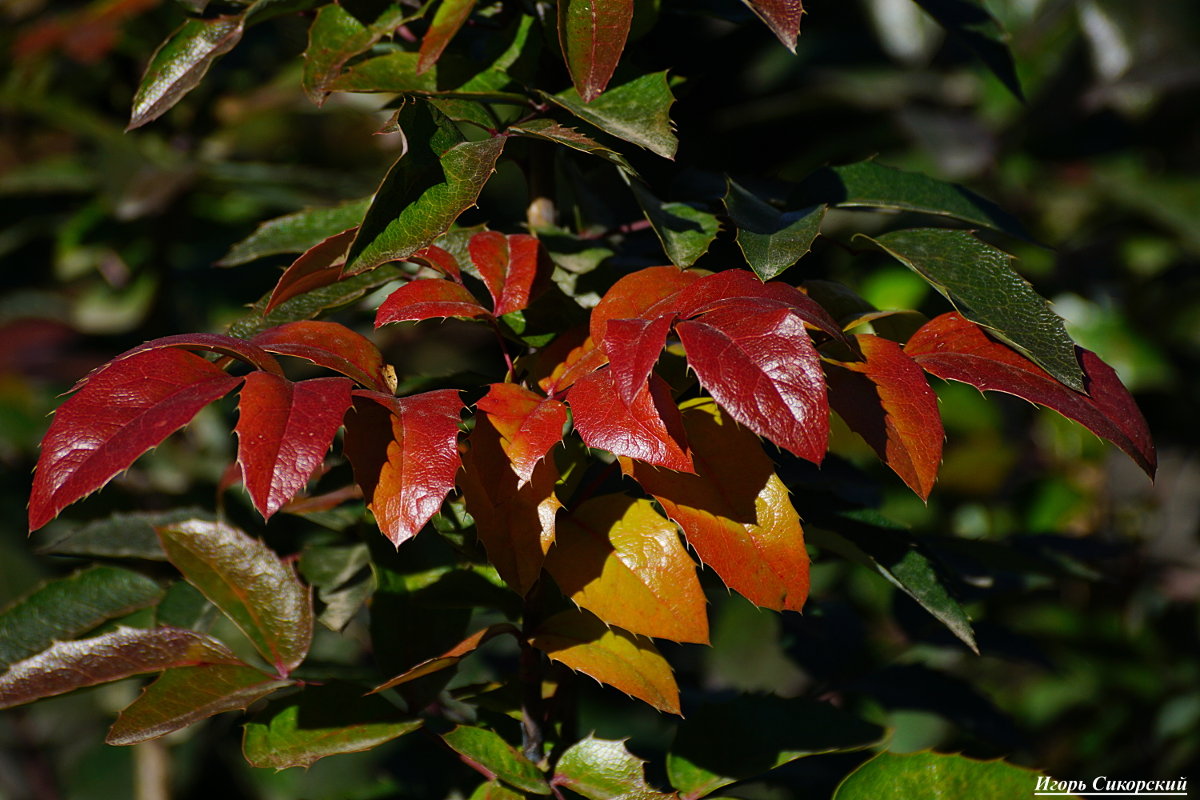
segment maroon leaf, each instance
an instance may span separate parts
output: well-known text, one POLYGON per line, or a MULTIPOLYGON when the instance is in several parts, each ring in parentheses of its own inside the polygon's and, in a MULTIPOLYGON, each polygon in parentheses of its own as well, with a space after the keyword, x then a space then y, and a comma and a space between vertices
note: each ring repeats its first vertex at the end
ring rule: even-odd
POLYGON ((346 375, 366 387, 389 393, 395 389, 389 382, 387 368, 377 347, 367 338, 339 324, 320 321, 296 321, 266 330, 254 337, 252 341, 269 352, 302 358, 346 375))
POLYGON ((707 312, 697 319, 678 323, 676 327, 689 362, 704 387, 734 419, 769 440, 803 458, 820 464, 827 449, 829 424, 825 382, 820 359, 801 320, 785 307, 765 312, 731 303, 707 312))
POLYGON ((60 407, 43 441, 29 505, 29 530, 37 530, 56 516, 64 507, 100 488, 116 475, 130 466, 138 457, 191 420, 200 409, 230 392, 243 379, 231 376, 200 356, 178 349, 152 349, 122 357, 92 374, 77 392, 60 407))
POLYGON ((790 51, 795 52, 803 8, 802 0, 743 0, 767 25, 777 37, 790 51))
POLYGON ((745 270, 729 270, 701 277, 677 294, 671 307, 683 318, 690 318, 735 302, 749 310, 748 299, 756 302, 752 305, 762 312, 776 308, 788 308, 797 314, 803 321, 835 338, 849 343, 842 330, 825 309, 797 288, 778 281, 763 282, 754 274, 745 270))
POLYGON ((1088 395, 1072 390, 1049 375, 1046 371, 1012 349, 989 338, 981 328, 953 311, 933 319, 914 334, 905 347, 905 352, 928 372, 940 378, 967 383, 983 391, 1000 391, 1046 406, 1079 423, 1124 451, 1152 478, 1156 469, 1156 452, 1146 421, 1114 371, 1092 352, 1077 347, 1088 395))
POLYGON ((458 426, 463 405, 457 391, 446 389, 401 398, 365 391, 355 391, 353 410, 347 414, 344 450, 351 462, 356 481, 360 485, 381 530, 397 547, 418 532, 439 509, 444 498, 452 490, 461 459, 457 446, 458 426))
POLYGON ((617 65, 628 35, 633 15, 633 0, 562 0, 558 4, 558 19, 559 37, 565 60, 577 91, 585 103, 595 99, 606 87, 617 65))
MULTIPOLYGON (((277 361, 265 351, 248 341, 234 337, 219 334, 192 333, 169 336, 151 340, 120 355, 102 369, 106 369, 121 360, 146 351, 173 348, 188 350, 200 350, 214 352, 240 360, 260 370, 282 376, 283 372, 277 361)), ((96 372, 79 382, 75 388, 94 377, 96 372)))
POLYGON ((436 245, 431 245, 417 251, 406 258, 407 261, 424 265, 439 272, 457 283, 461 283, 460 267, 454 256, 446 250, 436 245))
POLYGON ((493 299, 493 315, 498 316, 524 309, 535 296, 543 290, 553 270, 553 264, 546 250, 536 238, 525 234, 506 235, 493 231, 484 231, 472 237, 468 245, 469 254, 493 299))
POLYGON ((254 505, 267 519, 300 491, 322 464, 351 400, 352 383, 345 378, 320 378, 293 383, 287 379, 261 372, 247 374, 239 399, 239 418, 235 430, 238 437, 238 459, 244 484, 254 505))
POLYGON ((645 387, 654 366, 666 342, 667 336, 674 321, 674 315, 665 314, 652 320, 640 319, 611 320, 607 325, 603 344, 611 365, 610 370, 619 395, 626 405, 632 405, 637 394, 645 387))
POLYGON ((474 318, 491 316, 488 312, 463 285, 440 279, 421 279, 412 281, 402 286, 386 298, 378 309, 375 323, 376 327, 395 322, 451 317, 474 318))
POLYGON ((500 435, 500 443, 522 485, 530 480, 537 464, 562 437, 563 427, 567 419, 566 406, 558 400, 542 397, 523 387, 508 383, 491 384, 487 394, 477 404, 477 408, 486 414, 500 435))
POLYGON ((568 399, 574 414, 575 428, 588 446, 607 450, 619 456, 625 456, 669 469, 691 472, 693 467, 679 411, 672 398, 669 386, 660 378, 653 375, 631 403, 627 404, 622 400, 609 369, 602 369, 579 378, 569 392, 568 399))
POLYGON ((340 280, 346 252, 358 231, 357 226, 331 236, 313 246, 295 260, 284 272, 275 286, 264 310, 268 314, 285 301, 310 291, 335 283, 340 280))
POLYGON ((675 266, 663 266, 643 269, 622 278, 612 286, 592 311, 590 322, 590 333, 593 341, 599 343, 605 339, 607 325, 610 320, 640 318, 651 319, 673 310, 669 302, 676 294, 699 278, 699 273, 683 270, 675 266))
POLYGON ((475 0, 442 0, 426 33, 422 40, 417 67, 417 74, 424 73, 437 62, 445 48, 466 22, 475 5, 475 0))

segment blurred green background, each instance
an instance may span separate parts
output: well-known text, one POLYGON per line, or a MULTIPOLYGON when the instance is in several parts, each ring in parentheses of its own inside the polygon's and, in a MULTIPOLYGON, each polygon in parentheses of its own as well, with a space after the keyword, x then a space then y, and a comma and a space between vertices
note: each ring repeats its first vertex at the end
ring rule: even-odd
MULTIPOLYGON (((1200 765, 1200 13, 1197 4, 1114 0, 993 0, 987 5, 1006 26, 1026 100, 1019 101, 965 48, 944 36, 910 0, 811 1, 796 57, 786 52, 735 0, 662 1, 659 23, 626 51, 625 65, 674 71, 680 151, 676 163, 637 163, 663 194, 684 193, 723 172, 740 179, 798 180, 818 165, 869 158, 965 184, 1016 214, 1045 247, 1005 240, 1020 269, 1066 320, 1072 335, 1115 367, 1147 415, 1159 449, 1159 477, 1153 485, 1122 455, 1081 428, 1020 401, 939 383, 949 442, 942 474, 928 506, 911 495, 844 431, 835 434, 836 459, 794 484, 803 516, 806 483, 868 501, 911 529, 937 558, 974 619, 982 656, 977 657, 880 577, 814 548, 814 591, 805 615, 774 616, 714 588, 714 648, 668 647, 685 689, 805 694, 846 703, 893 727, 893 751, 931 747, 1036 766, 1057 777, 1177 778, 1200 765)), ((396 153, 388 137, 376 137, 379 100, 341 95, 317 110, 299 90, 307 18, 286 15, 253 28, 197 89, 162 119, 128 135, 122 131, 142 68, 155 47, 182 19, 182 5, 166 0, 7 0, 0 10, 0 461, 5 477, 0 493, 0 606, 77 562, 37 555, 23 523, 35 449, 58 397, 91 368, 145 339, 187 331, 220 331, 273 284, 285 257, 220 269, 213 263, 265 218, 369 194, 396 153)), ((105 747, 102 732, 137 689, 127 682, 0 714, 0 797, 131 797, 132 762, 162 751, 105 747)), ((443 757, 396 746, 321 762, 305 775, 249 770, 237 752, 237 718, 227 715, 171 743, 178 795, 271 798, 436 797, 451 789, 425 774, 443 757)), ((227 408, 213 408, 97 496, 67 511, 64 526, 113 511, 215 505, 217 481, 232 457, 227 408)), ((883 230, 895 220, 885 214, 837 210, 812 254, 786 277, 842 280, 881 308, 946 309, 920 279, 880 255, 857 253, 837 241, 841 232, 883 230)), ((587 687, 581 724, 651 757, 666 748, 671 724, 615 692, 587 687)), ((735 793, 746 798, 823 797, 858 757, 802 760, 735 793)), ((500 228, 524 218, 524 197, 503 172, 480 200, 485 217, 500 228)), ((414 371, 444 356, 395 336, 383 343, 414 371)), ((348 311, 338 317, 367 331, 369 315, 348 311)))

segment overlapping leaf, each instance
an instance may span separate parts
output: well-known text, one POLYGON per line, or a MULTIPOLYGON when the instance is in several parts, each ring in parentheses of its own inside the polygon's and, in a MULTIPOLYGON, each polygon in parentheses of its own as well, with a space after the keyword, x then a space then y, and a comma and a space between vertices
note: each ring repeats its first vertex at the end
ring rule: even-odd
POLYGON ((352 64, 327 87, 332 91, 353 92, 391 92, 400 93, 435 92, 437 88, 437 71, 434 67, 422 73, 416 72, 420 57, 418 53, 405 51, 394 51, 352 64))
POLYGON ((428 29, 421 42, 417 67, 417 73, 424 73, 437 62, 445 48, 466 22, 475 6, 475 0, 441 0, 428 29))
POLYGON ((12 664, 0 677, 0 709, 19 705, 52 696, 133 676, 181 666, 240 663, 224 645, 212 638, 192 631, 169 627, 138 629, 121 626, 113 631, 88 639, 57 642, 37 655, 12 664))
POLYGON ((1012 93, 1017 99, 1024 99, 1012 55, 1008 45, 1008 33, 981 0, 915 0, 918 4, 944 27, 976 53, 983 62, 1012 93))
POLYGON ((590 499, 559 520, 553 548, 546 559, 546 568, 567 597, 605 622, 638 634, 686 642, 708 643, 705 600, 698 581, 694 563, 680 542, 674 524, 657 513, 650 501, 619 495, 607 495, 590 499))
POLYGON ((598 347, 590 336, 579 345, 571 349, 563 360, 556 365, 548 376, 539 381, 539 386, 550 395, 556 395, 569 389, 578 379, 595 371, 607 363, 607 356, 602 348, 598 347))
POLYGON ((922 499, 928 499, 940 465, 944 435, 937 398, 929 386, 920 366, 892 341, 871 335, 858 335, 856 339, 865 360, 828 367, 829 399, 834 409, 906 483, 922 499))
POLYGON ((238 529, 221 523, 192 521, 159 528, 159 535, 168 558, 190 583, 198 589, 239 627, 267 662, 276 668, 279 677, 286 677, 306 656, 311 642, 313 627, 311 591, 298 579, 293 568, 284 562, 269 547, 238 529))
POLYGON ((445 743, 485 774, 492 775, 525 792, 540 795, 548 795, 552 792, 543 775, 536 765, 506 742, 503 738, 493 731, 473 726, 459 725, 441 736, 445 743))
POLYGON ((546 555, 556 535, 556 515, 561 505, 554 491, 559 472, 552 459, 543 459, 536 463, 528 481, 521 482, 503 445, 502 435, 486 413, 476 416, 476 426, 468 440, 469 448, 463 459, 463 469, 459 476, 467 510, 475 520, 477 533, 487 552, 490 560, 507 584, 522 595, 527 592, 540 575, 546 555))
POLYGON ((358 226, 370 205, 371 198, 362 198, 333 206, 308 209, 272 219, 260 224, 250 236, 234 245, 222 259, 216 263, 220 266, 237 266, 266 256, 284 253, 303 253, 331 237, 358 226))
POLYGON ((633 0, 564 0, 558 4, 558 26, 560 43, 575 89, 585 103, 592 101, 603 92, 615 70, 626 41, 633 15, 633 0))
POLYGON ((403 285, 386 298, 377 311, 375 327, 397 322, 451 317, 470 318, 490 317, 491 315, 462 284, 440 279, 417 279, 403 285))
POLYGON ((661 314, 675 310, 671 303, 675 295, 701 277, 699 273, 683 270, 676 266, 664 266, 643 269, 623 277, 608 290, 593 310, 590 319, 590 335, 594 342, 601 343, 605 340, 608 321, 618 319, 653 319, 661 314))
POLYGON ((247 375, 239 397, 239 418, 235 429, 238 437, 238 460, 243 482, 255 506, 267 519, 299 492, 322 464, 351 401, 352 382, 345 378, 319 378, 296 382, 260 371, 247 375))
POLYGON ((558 761, 552 783, 556 786, 564 786, 588 800, 669 800, 672 796, 656 791, 645 781, 644 762, 628 751, 624 741, 599 739, 591 734, 569 747, 558 761))
POLYGON ((634 463, 627 470, 661 504, 666 514, 682 528, 686 539, 704 564, 716 571, 725 584, 759 606, 775 609, 801 611, 809 591, 809 563, 800 521, 783 484, 755 436, 723 415, 710 400, 688 402, 683 409, 683 422, 692 443, 696 474, 685 474, 634 463))
POLYGON ((566 408, 560 401, 540 396, 516 384, 498 383, 490 385, 487 393, 477 404, 477 408, 486 414, 500 436, 500 444, 518 478, 520 486, 529 482, 537 465, 562 438, 563 427, 567 420, 566 408))
POLYGON ((938 377, 970 384, 981 390, 1002 391, 1048 407, 1081 424, 1126 452, 1148 475, 1153 476, 1157 462, 1154 444, 1143 416, 1113 370, 1090 351, 1077 349, 1078 362, 1088 394, 1073 391, 1024 356, 989 338, 981 328, 956 313, 946 313, 932 320, 920 329, 905 346, 905 352, 925 370, 938 377))
POLYGON ((795 52, 801 19, 803 12, 803 0, 743 0, 762 20, 790 51, 795 52))
POLYGON ((303 89, 311 100, 318 105, 323 104, 332 83, 336 80, 347 61, 371 47, 379 39, 405 22, 408 17, 399 6, 392 6, 369 26, 365 26, 337 3, 321 6, 309 30, 309 41, 304 56, 303 89))
POLYGON ((382 354, 370 340, 342 325, 323 321, 296 321, 269 329, 255 336, 251 341, 269 352, 302 358, 350 377, 365 387, 385 392, 393 390, 382 354))
POLYGON ((567 610, 542 622, 532 634, 529 642, 551 658, 667 713, 680 714, 679 692, 670 667, 650 640, 632 635, 622 629, 609 626, 587 611, 567 610))
POLYGON ((623 399, 610 369, 600 369, 577 379, 569 390, 568 401, 572 410, 575 429, 588 446, 607 450, 615 454, 676 470, 692 471, 692 462, 686 437, 669 387, 659 376, 651 376, 629 403, 623 399))
POLYGON ((357 233, 357 226, 332 235, 309 248, 286 269, 272 291, 265 308, 267 314, 283 303, 308 292, 336 283, 341 277, 346 252, 357 233))
POLYGON ((737 229, 737 242, 751 268, 764 281, 774 278, 793 265, 808 253, 819 231, 826 209, 823 204, 792 211, 780 211, 729 179, 724 202, 726 210, 737 229))
POLYGON ((500 316, 524 309, 547 285, 553 266, 548 253, 536 238, 525 234, 506 235, 493 231, 484 231, 471 237, 468 244, 470 257, 493 298, 493 315, 500 316))
POLYGON ((551 142, 605 159, 618 167, 627 174, 634 175, 634 169, 620 153, 597 142, 590 137, 573 128, 565 126, 550 118, 537 118, 511 126, 505 130, 508 134, 533 138, 551 142))
POLYGON ((200 409, 231 391, 242 379, 231 376, 202 357, 174 348, 146 350, 118 359, 90 376, 79 391, 60 407, 43 441, 29 505, 29 530, 41 528, 68 505, 98 489, 151 448, 191 420, 200 409))
POLYGON ((745 270, 727 270, 701 277, 680 290, 677 295, 664 303, 681 317, 691 317, 730 304, 737 304, 750 314, 775 309, 785 309, 795 314, 805 323, 852 347, 839 326, 823 307, 797 288, 778 281, 763 282, 745 270))
POLYGON ((645 386, 664 346, 674 320, 674 314, 664 314, 651 320, 642 318, 610 320, 606 327, 603 345, 611 364, 610 372, 620 398, 627 405, 632 405, 638 394, 645 386))
POLYGON ((353 411, 347 415, 344 450, 351 462, 356 479, 381 530, 397 547, 419 532, 440 507, 444 498, 453 488, 455 475, 461 462, 457 446, 458 426, 463 405, 456 390, 439 390, 401 398, 375 393, 358 392, 354 400, 353 411))
POLYGON ((718 234, 720 226, 715 215, 696 206, 682 202, 665 202, 660 200, 638 182, 633 180, 630 185, 639 204, 661 242, 670 262, 681 267, 689 267, 705 254, 718 234))
POLYGON ((578 92, 573 88, 555 95, 544 95, 547 99, 608 134, 640 146, 668 159, 673 159, 678 144, 668 112, 675 99, 670 91, 666 71, 641 76, 619 86, 609 88, 589 102, 585 102, 578 92))

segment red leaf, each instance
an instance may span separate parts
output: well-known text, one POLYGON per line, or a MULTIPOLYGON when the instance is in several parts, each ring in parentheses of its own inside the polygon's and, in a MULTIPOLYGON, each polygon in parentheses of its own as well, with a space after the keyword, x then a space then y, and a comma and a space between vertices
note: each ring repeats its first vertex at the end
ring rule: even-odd
POLYGON ((358 230, 357 226, 329 237, 313 246, 295 260, 283 273, 272 292, 264 311, 269 314, 283 302, 305 293, 337 282, 341 278, 345 255, 358 230))
POLYGON ((322 464, 351 401, 352 383, 345 378, 320 378, 295 383, 263 371, 248 374, 239 397, 239 417, 235 430, 239 441, 238 458, 243 482, 255 507, 267 519, 300 491, 322 464))
POLYGON ((980 327, 951 311, 925 324, 907 343, 904 351, 928 372, 940 378, 967 383, 983 391, 1000 391, 1046 406, 1079 423, 1124 451, 1152 478, 1156 469, 1156 452, 1147 424, 1136 404, 1113 370, 1092 352, 1076 348, 1089 394, 1075 392, 1051 377, 1046 371, 1012 349, 989 338, 980 327))
POLYGON ((375 324, 376 328, 389 323, 451 317, 474 318, 491 316, 488 312, 463 285, 440 279, 421 279, 412 281, 402 286, 386 298, 378 309, 375 324))
POLYGON ((520 594, 526 594, 540 575, 546 552, 554 540, 556 514, 561 505, 554 493, 558 472, 552 459, 544 459, 536 464, 529 482, 520 485, 501 444, 501 436, 487 414, 477 416, 474 430, 470 435, 459 478, 467 511, 474 517, 477 533, 487 552, 490 560, 506 583, 520 594))
POLYGON ((346 375, 366 387, 389 393, 395 389, 389 383, 386 366, 377 347, 365 337, 339 324, 320 321, 297 321, 271 328, 255 336, 251 341, 269 352, 302 358, 346 375))
POLYGON ((539 396, 526 388, 511 383, 495 383, 490 386, 487 394, 477 404, 477 408, 485 413, 499 433, 501 445, 522 485, 529 482, 537 464, 562 437, 562 431, 567 419, 566 406, 559 401, 539 396))
POLYGON ((828 445, 829 413, 821 362, 801 319, 785 308, 754 314, 737 305, 725 305, 690 321, 679 322, 676 327, 690 363, 703 386, 732 417, 756 433, 803 458, 820 464, 828 445))
POLYGON ((617 65, 628 36, 633 14, 633 0, 561 0, 558 5, 558 25, 560 42, 573 83, 584 102, 592 101, 605 89, 617 65))
POLYGON ((937 398, 929 386, 921 367, 894 342, 873 335, 859 335, 855 338, 866 361, 827 366, 830 403, 837 412, 905 482, 922 500, 927 500, 936 478, 941 459, 944 434, 937 398))
POLYGON ((693 466, 679 412, 672 399, 669 386, 660 377, 652 376, 630 405, 623 401, 616 387, 610 370, 598 370, 578 379, 567 396, 573 412, 575 428, 588 446, 607 450, 619 456, 624 456, 671 469, 692 472, 693 466))
POLYGON ((673 314, 664 314, 651 321, 643 319, 612 319, 607 325, 603 344, 611 365, 610 370, 619 395, 626 405, 631 405, 638 392, 643 389, 666 342, 666 338, 675 319, 673 314))
POLYGON ((43 442, 30 500, 29 517, 30 530, 38 529, 55 517, 64 507, 97 490, 117 474, 129 467, 138 457, 191 420, 201 408, 230 392, 243 379, 231 376, 204 358, 176 348, 146 350, 115 360, 91 375, 76 393, 59 408, 43 442))
POLYGON ((461 462, 457 446, 458 426, 463 405, 457 391, 446 389, 400 398, 372 392, 356 391, 352 412, 347 414, 344 451, 352 463, 356 481, 360 485, 381 530, 397 547, 418 532, 439 509, 444 498, 454 488, 454 478, 461 462))
POLYGON ((790 51, 795 52, 803 8, 802 0, 743 0, 767 25, 777 37, 790 51))
POLYGON ((734 303, 751 313, 759 313, 782 307, 794 311, 803 321, 835 338, 849 343, 841 328, 823 307, 799 289, 778 281, 763 282, 754 274, 745 270, 728 270, 702 277, 677 294, 673 302, 673 308, 682 318, 689 318, 734 303))
POLYGON ((570 351, 564 360, 555 367, 549 376, 539 381, 539 386, 549 394, 556 394, 567 390, 580 378, 593 372, 606 364, 608 359, 603 350, 596 346, 590 335, 584 342, 570 351))
POLYGON ((468 244, 469 255, 493 298, 493 315, 498 316, 524 309, 535 296, 542 291, 553 270, 553 264, 546 250, 536 238, 525 234, 505 235, 495 231, 484 231, 472 237, 468 244))
POLYGON ((421 42, 416 72, 421 75, 437 62, 445 48, 458 32, 468 19, 475 5, 475 0, 442 0, 435 14, 432 22, 421 42))
POLYGON ((421 264, 439 272, 457 283, 461 283, 461 277, 460 268, 456 259, 450 252, 436 245, 431 245, 417 251, 405 258, 406 261, 421 264))
MULTIPOLYGON (((173 348, 188 350, 200 350, 214 352, 240 360, 260 370, 282 376, 283 372, 277 361, 265 351, 247 340, 219 334, 196 333, 169 336, 151 340, 122 354, 100 369, 105 369, 121 360, 146 351, 173 348)), ((85 382, 94 377, 96 372, 82 379, 74 388, 78 389, 85 382)))
POLYGON ((681 290, 699 278, 698 273, 683 270, 675 266, 662 266, 643 269, 622 278, 611 287, 592 311, 590 322, 590 336, 597 343, 604 341, 608 321, 615 319, 645 318, 650 319, 673 310, 669 301, 681 290))

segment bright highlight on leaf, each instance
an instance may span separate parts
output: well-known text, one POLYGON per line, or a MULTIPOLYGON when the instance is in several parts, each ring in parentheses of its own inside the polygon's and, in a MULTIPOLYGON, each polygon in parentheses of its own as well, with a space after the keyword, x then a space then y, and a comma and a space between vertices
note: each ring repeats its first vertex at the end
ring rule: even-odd
POLYGON ((539 396, 531 391, 515 384, 495 383, 490 386, 488 392, 477 404, 477 408, 486 414, 500 436, 500 445, 508 457, 521 486, 530 481, 537 465, 562 438, 563 427, 568 419, 565 405, 554 399, 539 396))

